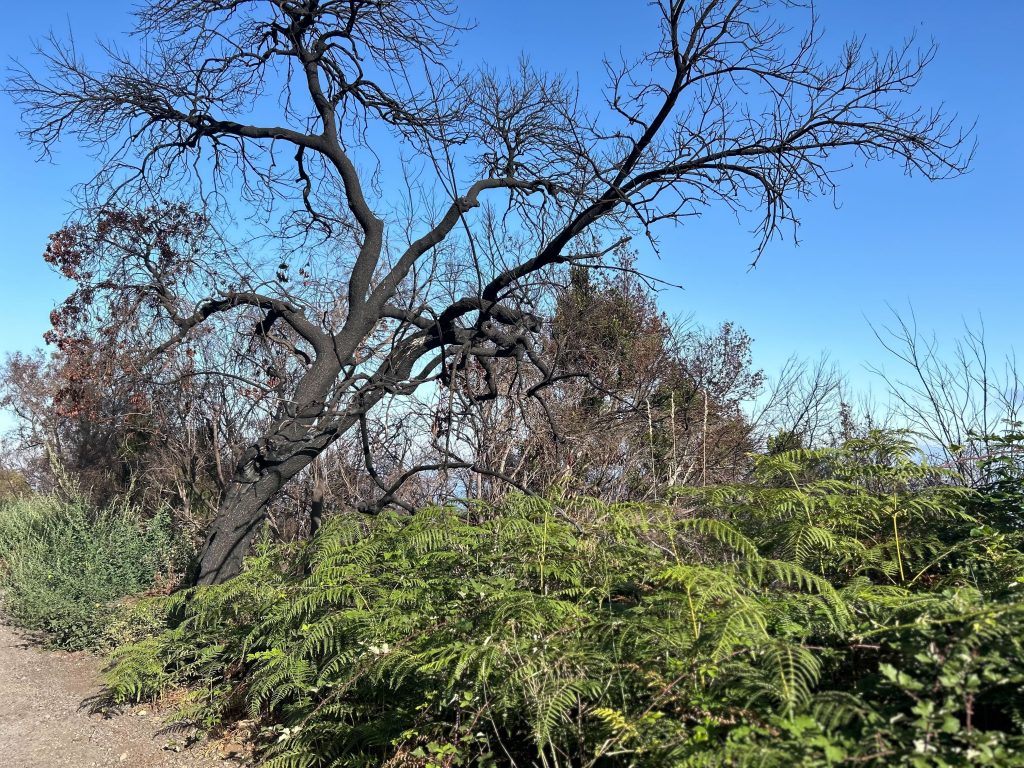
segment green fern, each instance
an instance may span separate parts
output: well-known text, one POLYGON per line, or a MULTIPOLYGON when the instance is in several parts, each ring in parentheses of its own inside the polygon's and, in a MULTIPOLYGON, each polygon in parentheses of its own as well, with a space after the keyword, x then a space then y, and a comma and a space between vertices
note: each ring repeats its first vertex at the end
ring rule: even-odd
POLYGON ((511 497, 500 507, 427 508, 410 517, 337 515, 300 552, 261 545, 239 577, 225 584, 184 593, 166 601, 176 625, 115 654, 107 683, 124 700, 150 697, 169 687, 186 686, 194 692, 185 716, 206 727, 246 716, 264 724, 263 754, 270 766, 582 765, 589 766, 760 765, 950 765, 975 752, 992 765, 1020 765, 1023 613, 1013 591, 984 592, 973 577, 984 554, 1011 546, 993 533, 967 534, 979 525, 965 510, 969 496, 916 457, 906 436, 879 434, 831 451, 795 451, 757 460, 752 483, 678 490, 670 503, 606 505, 592 499, 511 497), (1016 726, 966 725, 965 700, 1003 708, 1016 726), (937 746, 922 759, 913 746, 920 737, 937 746))

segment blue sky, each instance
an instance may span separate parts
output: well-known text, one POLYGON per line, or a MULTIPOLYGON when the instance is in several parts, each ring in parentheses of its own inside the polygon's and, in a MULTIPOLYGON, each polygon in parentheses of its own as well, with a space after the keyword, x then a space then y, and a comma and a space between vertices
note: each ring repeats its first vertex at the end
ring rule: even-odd
MULTIPOLYGON (((905 177, 897 165, 860 166, 840 176, 839 209, 828 199, 801 206, 800 244, 773 242, 755 270, 747 270, 757 240, 726 211, 714 211, 662 235, 660 260, 643 250, 643 267, 686 288, 661 294, 664 309, 710 324, 732 319, 755 337, 755 362, 770 371, 793 352, 812 358, 827 350, 862 385, 869 381, 862 364, 882 360, 868 322, 885 322, 889 304, 901 310, 913 305, 920 325, 945 340, 954 337, 964 320, 983 318, 992 351, 1007 351, 1016 341, 1024 298, 1024 198, 1015 171, 1024 165, 1024 92, 1019 81, 1018 31, 1024 27, 1024 1, 989 0, 969 10, 962 3, 928 0, 819 0, 816 7, 831 38, 863 33, 875 48, 897 43, 911 32, 939 42, 939 53, 914 99, 927 106, 942 102, 968 122, 977 119, 978 152, 972 172, 967 177, 935 184, 905 177)), ((93 162, 74 145, 65 145, 51 164, 37 162, 33 151, 18 138, 19 114, 7 98, 0 95, 0 275, 0 354, 39 346, 51 309, 69 289, 40 259, 48 234, 59 227, 71 209, 69 188, 90 176, 93 162)), ((630 0, 520 0, 502 3, 477 1, 463 4, 480 25, 466 36, 462 54, 467 63, 487 62, 501 69, 526 51, 537 65, 578 76, 585 85, 601 75, 600 54, 639 51, 655 34, 643 2, 630 0)), ((87 3, 51 0, 46 3, 12 5, 0 34, 0 46, 10 57, 31 61, 32 38, 72 28, 78 40, 114 39, 130 25, 126 0, 87 3)))

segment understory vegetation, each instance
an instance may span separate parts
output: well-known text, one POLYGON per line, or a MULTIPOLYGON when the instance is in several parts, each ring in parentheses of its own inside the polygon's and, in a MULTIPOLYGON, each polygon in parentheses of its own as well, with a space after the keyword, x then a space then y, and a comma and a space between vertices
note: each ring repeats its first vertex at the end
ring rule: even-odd
POLYGON ((128 607, 119 601, 149 589, 172 585, 177 578, 177 571, 187 555, 187 548, 172 531, 170 510, 162 509, 143 520, 139 510, 126 503, 116 503, 98 510, 80 496, 32 495, 0 502, 0 608, 6 616, 24 628, 45 631, 51 644, 70 650, 108 647, 120 641, 119 629, 139 621, 135 619, 124 625, 128 607))
POLYGON ((759 457, 749 482, 677 489, 665 503, 608 504, 556 492, 546 500, 518 495, 497 506, 478 504, 423 509, 413 516, 338 514, 308 544, 261 544, 240 575, 224 584, 179 592, 150 606, 169 616, 168 628, 115 651, 107 680, 116 699, 143 700, 177 688, 188 691, 179 717, 213 729, 246 723, 272 768, 347 766, 992 765, 1024 765, 1024 540, 1019 525, 1022 499, 1019 463, 1007 456, 989 462, 991 481, 981 492, 964 489, 916 455, 905 435, 877 432, 834 449, 788 451, 759 457))

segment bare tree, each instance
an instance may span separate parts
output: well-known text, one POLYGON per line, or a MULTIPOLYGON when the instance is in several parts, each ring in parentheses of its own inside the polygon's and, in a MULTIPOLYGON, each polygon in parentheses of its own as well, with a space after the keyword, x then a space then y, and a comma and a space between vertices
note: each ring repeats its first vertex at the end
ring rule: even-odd
POLYGON ((754 442, 761 447, 776 448, 818 447, 835 444, 845 438, 843 422, 847 410, 846 383, 842 373, 834 361, 824 354, 814 361, 792 356, 784 361, 777 372, 767 379, 766 387, 750 405, 749 416, 754 442))
POLYGON ((914 311, 903 314, 893 311, 893 323, 873 329, 877 338, 896 366, 874 366, 869 369, 881 378, 888 390, 892 408, 898 419, 920 437, 922 450, 935 461, 955 470, 969 484, 980 482, 984 476, 983 461, 994 455, 989 444, 1001 442, 998 435, 1019 425, 1024 415, 1024 380, 1012 350, 1002 356, 993 355, 986 342, 984 327, 980 321, 975 326, 965 323, 963 334, 943 346, 934 334, 926 335, 919 329, 914 311))
MULTIPOLYGON (((834 175, 853 159, 893 159, 933 180, 958 175, 968 166, 971 140, 944 114, 903 105, 934 54, 934 47, 873 52, 854 39, 830 63, 822 59, 813 15, 802 37, 773 19, 769 0, 659 0, 660 40, 635 59, 609 65, 604 105, 584 106, 569 83, 522 65, 508 75, 461 71, 451 63, 460 23, 447 0, 151 0, 138 11, 132 49, 110 46, 103 68, 88 67, 71 42, 48 41, 36 66, 16 74, 7 88, 26 110, 27 138, 46 152, 65 136, 95 149, 102 166, 91 190, 101 212, 75 245, 79 279, 99 305, 120 293, 115 306, 145 310, 154 355, 170 351, 211 326, 273 347, 290 368, 269 378, 286 383, 266 432, 242 453, 200 556, 197 582, 216 582, 235 574, 273 496, 339 437, 360 428, 370 410, 432 382, 444 388, 472 360, 483 370, 481 398, 494 396, 486 372, 494 359, 516 359, 547 376, 551 369, 534 342, 541 320, 531 303, 531 282, 564 264, 597 264, 616 242, 715 204, 758 212, 758 252, 796 218, 799 200, 834 192, 834 175), (250 204, 290 257, 271 267, 266 246, 196 255, 182 271, 176 253, 108 244, 103 222, 157 196, 191 199, 196 194, 215 209, 250 204), (404 177, 395 186, 379 184, 388 166, 373 159, 400 156, 404 177), (112 269, 127 279, 107 280, 112 269)), ((368 511, 394 499, 393 486, 382 481, 368 511)))

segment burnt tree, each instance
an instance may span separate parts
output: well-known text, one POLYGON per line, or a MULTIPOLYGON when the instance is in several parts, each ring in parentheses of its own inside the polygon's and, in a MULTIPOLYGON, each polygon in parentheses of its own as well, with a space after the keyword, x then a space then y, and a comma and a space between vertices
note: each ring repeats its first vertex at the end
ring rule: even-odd
MULTIPOLYGON (((832 61, 823 56, 811 10, 802 35, 777 22, 774 11, 792 13, 794 4, 754 0, 661 0, 653 5, 659 21, 648 52, 606 67, 605 103, 586 105, 567 80, 537 72, 525 62, 503 77, 488 71, 466 72, 453 63, 461 23, 448 0, 150 0, 139 9, 131 47, 107 47, 103 66, 89 67, 71 42, 52 39, 40 46, 40 60, 16 73, 7 88, 25 109, 28 139, 45 151, 68 136, 97 151, 101 170, 82 195, 86 206, 75 240, 51 260, 66 262, 90 302, 83 324, 106 304, 109 322, 146 328, 140 370, 212 333, 227 335, 233 361, 248 350, 269 360, 254 386, 270 393, 274 408, 232 472, 200 558, 196 582, 214 583, 235 574, 272 498, 343 434, 366 429, 367 415, 384 401, 405 397, 428 384, 443 389, 471 362, 484 372, 478 397, 494 396, 486 373, 500 357, 532 366, 541 384, 553 370, 535 340, 543 321, 535 285, 564 265, 597 265, 618 243, 717 203, 753 212, 759 222, 759 249, 796 219, 798 201, 834 190, 834 175, 856 158, 900 160, 908 170, 935 179, 961 174, 971 158, 970 139, 949 116, 904 104, 935 51, 913 45, 878 54, 851 40, 832 61), (179 248, 154 225, 133 223, 135 212, 159 199, 202 200, 203 229, 217 220, 231 247, 216 237, 198 237, 179 248)), ((364 459, 379 492, 361 503, 368 512, 398 502, 397 488, 416 472, 458 462, 447 454, 384 478, 369 448, 364 459)))

